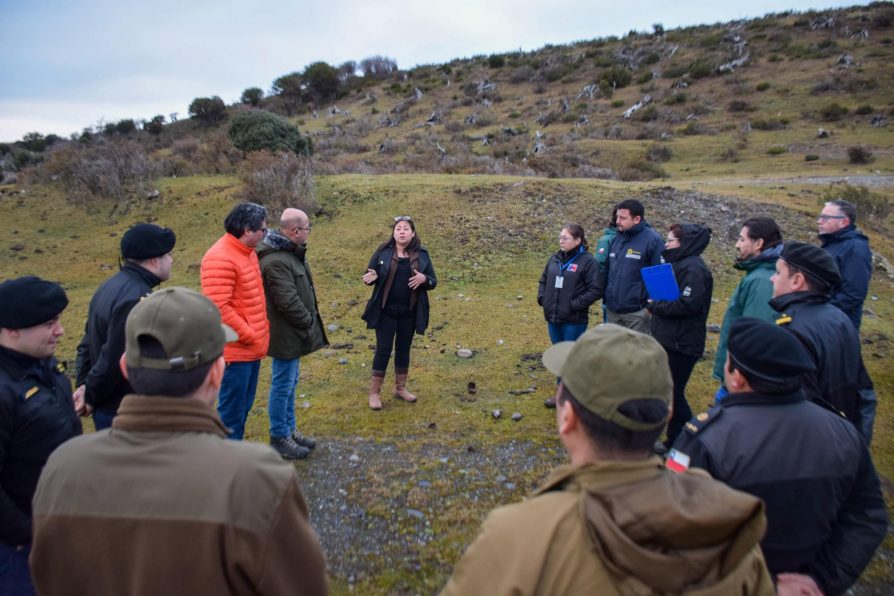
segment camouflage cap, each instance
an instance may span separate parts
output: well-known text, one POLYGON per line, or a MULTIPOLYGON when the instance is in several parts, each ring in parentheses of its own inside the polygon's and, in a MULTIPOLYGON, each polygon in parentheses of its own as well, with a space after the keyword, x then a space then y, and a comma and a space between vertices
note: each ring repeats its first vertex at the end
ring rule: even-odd
POLYGON ((613 324, 604 324, 589 330, 579 337, 577 341, 557 343, 544 352, 542 359, 546 368, 559 377, 578 403, 591 412, 630 431, 652 431, 666 424, 667 419, 650 423, 634 420, 617 410, 620 406, 632 400, 655 399, 670 404, 673 386, 666 353, 659 343, 650 336, 613 324))
POLYGON ((188 370, 215 360, 223 353, 225 343, 238 339, 236 332, 227 325, 222 324, 218 309, 207 297, 196 291, 180 287, 171 287, 153 293, 134 307, 127 318, 125 331, 126 341, 126 363, 128 367, 178 371, 188 370), (144 357, 141 352, 139 340, 140 336, 149 336, 160 343, 167 358, 144 357))

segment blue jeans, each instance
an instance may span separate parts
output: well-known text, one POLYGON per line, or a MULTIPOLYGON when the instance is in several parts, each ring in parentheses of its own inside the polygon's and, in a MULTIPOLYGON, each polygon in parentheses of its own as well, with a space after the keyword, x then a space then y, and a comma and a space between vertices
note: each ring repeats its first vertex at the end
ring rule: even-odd
POLYGON ((273 358, 271 384, 268 400, 268 411, 270 422, 270 436, 278 438, 290 437, 295 426, 295 418, 294 409, 295 391, 299 380, 300 362, 298 358, 286 360, 286 359, 273 358))
POLYGON ((103 410, 95 410, 93 413, 93 419, 96 432, 97 431, 109 428, 112 426, 112 422, 117 412, 110 412, 103 410))
POLYGON ((0 542, 0 595, 33 596, 35 593, 31 578, 28 561, 31 545, 15 547, 0 542))
POLYGON ((578 324, 562 323, 555 323, 547 321, 549 337, 553 344, 565 341, 574 341, 587 330, 587 323, 578 324))
POLYGON ((248 362, 232 362, 227 364, 225 370, 220 389, 217 409, 221 419, 230 432, 229 439, 240 440, 244 437, 245 423, 254 401, 261 360, 248 362))

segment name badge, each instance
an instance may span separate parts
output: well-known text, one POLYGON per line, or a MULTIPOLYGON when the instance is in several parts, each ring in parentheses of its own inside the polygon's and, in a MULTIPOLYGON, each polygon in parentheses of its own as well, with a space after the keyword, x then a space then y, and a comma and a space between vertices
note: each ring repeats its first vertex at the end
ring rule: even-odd
POLYGON ((555 286, 553 286, 557 289, 562 289, 563 287, 564 278, 561 276, 557 276, 555 279, 555 286))
POLYGON ((629 253, 625 254, 626 259, 627 258, 639 260, 641 260, 641 254, 637 253, 629 253))

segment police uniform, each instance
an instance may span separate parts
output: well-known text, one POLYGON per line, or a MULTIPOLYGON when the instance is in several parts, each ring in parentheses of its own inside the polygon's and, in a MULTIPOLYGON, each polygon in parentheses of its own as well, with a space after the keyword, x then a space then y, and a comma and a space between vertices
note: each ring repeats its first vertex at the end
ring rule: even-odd
MULTIPOLYGON (((878 479, 869 452, 855 427, 835 412, 807 400, 799 389, 778 393, 731 393, 714 407, 687 423, 668 456, 668 467, 673 469, 700 468, 732 487, 762 498, 766 505, 768 528, 761 544, 769 570, 774 574, 786 572, 809 574, 826 594, 840 594, 856 581, 886 533, 887 515, 878 479)), ((774 382, 792 380, 810 368, 809 358, 794 338, 772 323, 747 318, 737 320, 731 330, 730 355, 734 367, 748 374, 761 376, 761 371, 772 371, 765 380, 774 382), (736 346, 736 333, 750 334, 747 344, 736 346), (802 366, 796 364, 797 357, 803 359, 802 366)))

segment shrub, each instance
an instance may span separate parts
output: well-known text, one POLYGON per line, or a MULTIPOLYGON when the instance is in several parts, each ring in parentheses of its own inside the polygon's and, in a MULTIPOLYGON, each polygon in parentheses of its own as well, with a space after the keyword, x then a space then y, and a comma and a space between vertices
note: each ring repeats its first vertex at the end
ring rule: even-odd
POLYGON ((239 113, 231 122, 228 133, 230 139, 235 146, 242 151, 247 152, 264 150, 273 151, 287 151, 300 155, 309 154, 313 151, 310 139, 302 136, 297 127, 281 116, 262 110, 251 110, 239 113))
POLYGON ((732 100, 727 107, 728 112, 741 112, 750 111, 754 109, 746 102, 742 100, 732 100))
POLYGON ((785 129, 787 122, 783 119, 775 119, 771 118, 769 119, 757 119, 752 121, 751 124, 752 128, 758 130, 771 131, 785 129))
POLYGON ((691 136, 700 135, 706 133, 706 128, 697 121, 693 120, 689 122, 678 132, 684 135, 691 136))
POLYGON ((487 62, 488 66, 495 69, 502 68, 506 63, 504 56, 495 54, 488 57, 487 62))
POLYGON ((263 90, 257 87, 251 87, 244 90, 240 99, 241 103, 255 107, 259 106, 264 95, 263 90))
POLYGON ((819 114, 824 121, 836 121, 840 119, 849 112, 848 108, 837 103, 836 101, 820 108, 819 114))
POLYGON ((755 88, 758 92, 763 92, 767 90, 771 87, 771 83, 765 81, 764 82, 758 83, 755 88))
POLYGON ((656 120, 659 116, 658 109, 653 105, 649 105, 637 111, 633 114, 633 119, 637 121, 644 122, 652 121, 656 120))
POLYGON ((655 143, 650 146, 647 150, 646 157, 647 160, 652 162, 659 163, 666 162, 670 160, 672 156, 671 148, 666 145, 655 143))
POLYGON ((153 135, 159 135, 163 130, 165 120, 165 116, 161 115, 157 115, 144 124, 143 128, 149 133, 153 135))
POLYGON ((625 101, 618 99, 611 101, 611 105, 613 108, 617 108, 621 107, 625 105, 625 101))
POLYGON ((216 124, 222 121, 226 118, 226 107, 222 99, 217 95, 212 97, 205 97, 195 98, 188 107, 188 112, 192 117, 197 119, 204 125, 208 126, 216 124))
POLYGON ((766 152, 770 155, 779 155, 787 152, 787 148, 784 146, 777 145, 769 148, 766 152))
POLYGON ((698 59, 690 65, 688 72, 691 77, 695 79, 703 78, 712 75, 715 69, 715 65, 706 59, 698 59))
POLYGON ((316 190, 311 169, 311 158, 307 156, 297 156, 290 152, 273 153, 266 151, 252 153, 243 165, 240 177, 245 185, 242 195, 245 200, 265 205, 278 212, 289 206, 298 208, 310 214, 319 214, 319 206, 316 196, 316 190))
POLYGON ((510 118, 511 118, 515 119, 520 117, 521 115, 521 113, 517 111, 513 111, 508 114, 509 119, 510 118))
POLYGON ((870 163, 873 159, 872 152, 866 147, 858 145, 856 146, 852 146, 847 149, 849 163, 854 164, 865 164, 870 163))
POLYGON ((866 115, 870 114, 874 112, 874 107, 868 104, 865 104, 858 107, 855 111, 856 114, 861 115, 866 115))
POLYGON ((686 93, 675 93, 664 100, 665 105, 673 105, 686 103, 688 97, 686 93))
POLYGON ((648 180, 667 177, 667 173, 658 164, 642 159, 632 160, 621 167, 618 173, 618 177, 624 181, 633 181, 648 180))
POLYGON ((535 73, 530 66, 522 65, 513 70, 510 76, 510 82, 517 84, 529 81, 535 73))
POLYGON ((729 162, 734 163, 739 162, 740 158, 738 149, 735 147, 728 147, 722 151, 718 157, 718 160, 722 162, 729 162))
POLYGON ((607 83, 615 88, 621 88, 627 85, 631 82, 632 78, 631 72, 622 66, 618 65, 614 65, 601 74, 600 80, 607 83))
POLYGON ((653 76, 651 71, 646 71, 637 76, 636 83, 640 85, 644 84, 652 80, 653 76))
POLYGON ((815 154, 806 154, 805 157, 805 161, 809 162, 814 161, 820 160, 820 156, 815 154))

